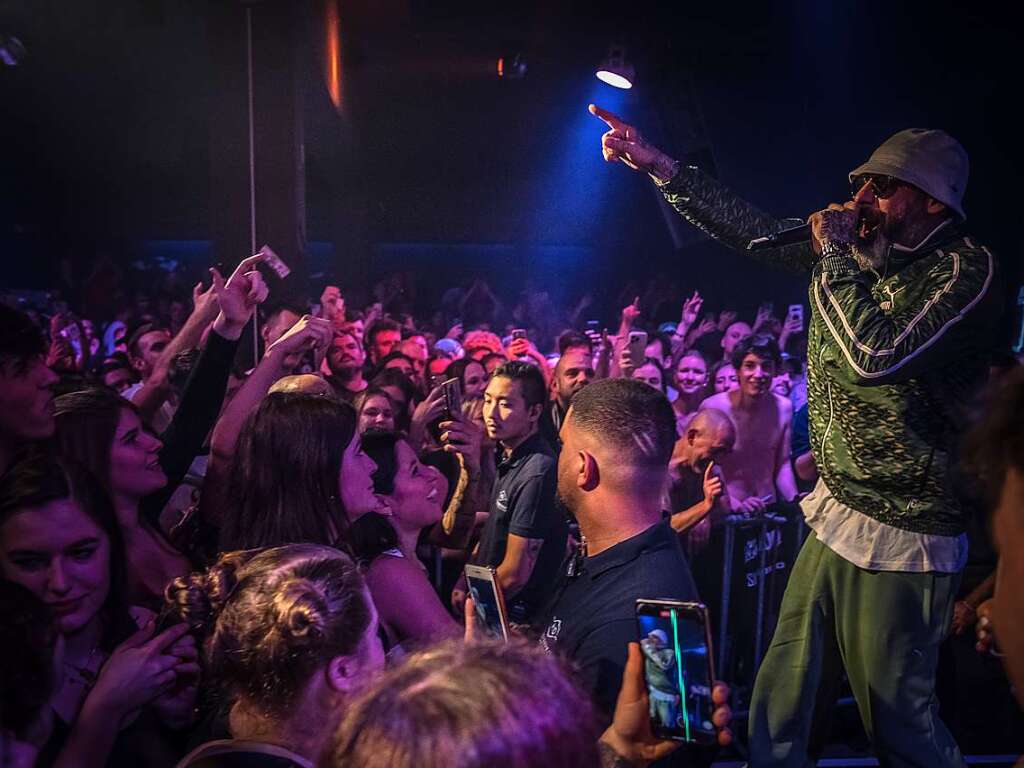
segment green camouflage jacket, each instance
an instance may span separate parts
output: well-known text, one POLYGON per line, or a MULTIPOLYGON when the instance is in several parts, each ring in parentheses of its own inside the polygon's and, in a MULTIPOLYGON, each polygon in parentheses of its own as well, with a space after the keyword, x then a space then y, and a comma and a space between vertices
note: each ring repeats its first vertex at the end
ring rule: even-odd
MULTIPOLYGON (((819 259, 806 243, 751 253, 768 263, 810 273, 808 344, 808 388, 810 429, 815 462, 828 489, 842 503, 885 524, 916 533, 956 535, 964 530, 962 514, 952 489, 950 468, 964 423, 964 410, 984 383, 1001 303, 995 259, 990 251, 963 234, 952 223, 935 231, 914 251, 892 247, 884 272, 862 271, 850 255, 819 259)), ((775 220, 739 198, 695 167, 685 167, 661 189, 668 202, 692 224, 733 248, 744 250, 751 239, 801 222, 775 220)))

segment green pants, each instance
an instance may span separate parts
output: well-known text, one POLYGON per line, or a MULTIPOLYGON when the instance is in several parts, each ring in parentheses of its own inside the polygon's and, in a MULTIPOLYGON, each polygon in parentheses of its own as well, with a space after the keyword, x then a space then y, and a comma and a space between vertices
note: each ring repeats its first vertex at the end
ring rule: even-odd
POLYGON ((820 543, 812 531, 801 550, 785 592, 777 628, 756 679, 750 710, 749 733, 751 768, 813 766, 824 745, 830 712, 845 668, 866 731, 882 766, 940 768, 964 765, 957 744, 938 717, 934 687, 939 648, 948 628, 960 574, 885 572, 860 569, 820 543))

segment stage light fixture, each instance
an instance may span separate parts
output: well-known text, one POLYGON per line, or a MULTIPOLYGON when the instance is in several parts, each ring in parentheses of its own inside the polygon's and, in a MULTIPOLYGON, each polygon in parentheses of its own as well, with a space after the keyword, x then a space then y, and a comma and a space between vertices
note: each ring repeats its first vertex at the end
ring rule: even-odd
POLYGON ((633 67, 626 59, 625 48, 620 45, 611 45, 608 54, 595 73, 598 79, 614 87, 622 89, 631 89, 635 80, 635 71, 633 67))

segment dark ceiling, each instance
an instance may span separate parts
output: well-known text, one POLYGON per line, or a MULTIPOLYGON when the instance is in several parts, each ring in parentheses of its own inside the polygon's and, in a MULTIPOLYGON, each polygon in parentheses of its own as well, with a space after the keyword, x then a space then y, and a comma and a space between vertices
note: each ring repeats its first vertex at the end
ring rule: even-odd
MULTIPOLYGON (((491 3, 402 0, 339 2, 343 62, 341 115, 332 110, 319 71, 319 0, 295 0, 296 12, 305 14, 310 46, 298 53, 309 73, 303 111, 308 240, 329 242, 343 255, 349 235, 371 249, 381 243, 556 245, 584 249, 602 264, 589 277, 574 266, 570 281, 666 270, 683 283, 745 291, 732 276, 743 262, 681 229, 674 240, 646 180, 600 162, 597 143, 602 126, 584 113, 588 100, 605 97, 674 152, 700 151, 722 179, 775 214, 802 216, 845 193, 845 173, 891 132, 911 125, 944 127, 963 141, 973 159, 968 208, 975 232, 1008 255, 1021 248, 1015 190, 1022 158, 1015 116, 1020 71, 1015 26, 1000 11, 949 4, 839 3, 803 0, 781 3, 491 3), (638 87, 627 95, 603 91, 591 73, 611 42, 623 42, 638 71, 638 87), (498 55, 522 51, 530 68, 521 82, 499 82, 492 69, 498 55)), ((17 35, 29 52, 19 67, 0 67, 3 200, 0 204, 0 244, 8 258, 33 264, 15 279, 38 280, 44 266, 68 257, 81 266, 101 252, 133 258, 144 240, 210 240, 210 176, 221 137, 211 139, 211 106, 218 98, 211 73, 218 43, 209 33, 210 4, 196 0, 8 0, 0 6, 0 35, 17 35)), ((797 299, 803 289, 783 277, 751 271, 749 282, 797 299)))

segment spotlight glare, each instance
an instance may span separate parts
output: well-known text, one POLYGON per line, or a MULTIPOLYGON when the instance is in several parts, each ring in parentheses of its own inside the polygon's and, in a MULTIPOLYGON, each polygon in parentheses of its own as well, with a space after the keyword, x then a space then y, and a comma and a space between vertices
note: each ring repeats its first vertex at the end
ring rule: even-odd
POLYGON ((603 69, 599 69, 596 73, 596 77, 603 82, 614 87, 622 89, 628 89, 632 88, 632 82, 628 79, 620 74, 603 69))

